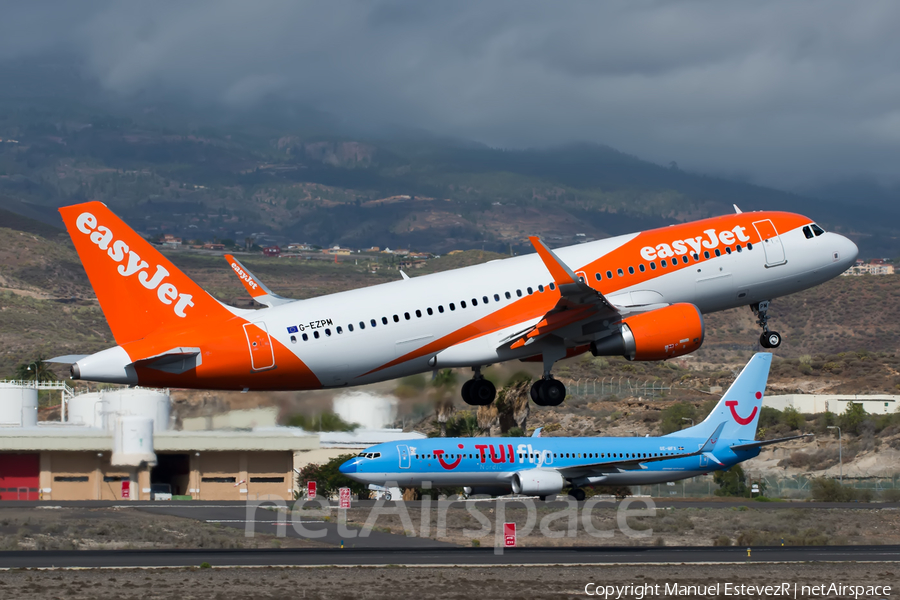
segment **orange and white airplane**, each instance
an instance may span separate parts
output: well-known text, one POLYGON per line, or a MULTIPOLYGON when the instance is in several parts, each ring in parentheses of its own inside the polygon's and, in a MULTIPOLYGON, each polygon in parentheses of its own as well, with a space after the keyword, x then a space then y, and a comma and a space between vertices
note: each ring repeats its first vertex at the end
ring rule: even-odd
POLYGON ((213 298, 100 202, 90 202, 59 209, 118 345, 92 355, 59 357, 54 361, 72 363, 72 378, 102 382, 209 389, 258 390, 305 390, 365 384, 443 368, 472 367, 475 376, 463 386, 463 400, 472 405, 488 405, 495 397, 495 387, 480 374, 484 366, 513 359, 542 361, 544 374, 532 387, 531 396, 538 405, 557 405, 565 399, 565 386, 550 375, 556 361, 588 351, 596 355, 624 356, 631 360, 661 360, 691 353, 705 340, 703 314, 749 304, 762 328, 761 346, 778 347, 782 338, 766 326, 769 300, 815 286, 840 274, 853 263, 859 250, 848 238, 826 232, 803 215, 781 212, 758 212, 733 214, 552 250, 536 237, 530 239, 537 253, 394 282, 303 300, 290 300, 273 294, 236 260, 228 256, 231 266, 250 293, 268 308, 253 311, 228 306, 213 298))

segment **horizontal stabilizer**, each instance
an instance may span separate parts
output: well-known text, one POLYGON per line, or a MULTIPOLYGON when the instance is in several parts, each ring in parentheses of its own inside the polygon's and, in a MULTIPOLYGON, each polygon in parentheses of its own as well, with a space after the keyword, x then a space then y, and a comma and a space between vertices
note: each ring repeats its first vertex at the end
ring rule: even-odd
POLYGON ((752 442, 748 443, 734 445, 730 447, 734 451, 746 450, 766 446, 797 439, 812 437, 815 435, 813 434, 802 434, 802 435, 780 438, 769 440, 752 442))
POLYGON ((226 253, 225 258, 249 294, 255 301, 268 307, 271 307, 295 301, 294 299, 285 298, 273 293, 266 285, 261 282, 241 263, 232 255, 226 253))
POLYGON ((73 364, 84 358, 90 355, 78 355, 65 355, 47 359, 45 359, 41 362, 50 363, 73 364))
POLYGON ((135 367, 144 367, 175 374, 182 373, 195 368, 202 363, 201 352, 200 348, 182 347, 177 347, 163 353, 134 361, 132 364, 135 367))

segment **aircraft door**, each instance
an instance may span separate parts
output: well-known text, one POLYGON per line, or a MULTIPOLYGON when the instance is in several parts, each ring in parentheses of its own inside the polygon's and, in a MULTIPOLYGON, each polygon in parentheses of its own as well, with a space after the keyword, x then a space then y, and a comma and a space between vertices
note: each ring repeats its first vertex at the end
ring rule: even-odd
POLYGON ((705 467, 709 466, 709 458, 705 455, 701 455, 700 458, 700 467, 705 467))
POLYGON ((275 368, 274 349, 264 321, 256 323, 244 323, 244 329, 250 354, 252 371, 261 371, 275 368))
POLYGON ((398 445, 399 463, 399 469, 409 469, 411 465, 411 459, 409 451, 408 446, 404 445, 398 445))
POLYGON ((771 220, 768 219, 760 221, 754 222, 753 225, 762 240, 762 244, 766 257, 766 265, 770 267, 784 264, 787 262, 785 256, 784 247, 776 229, 771 220))

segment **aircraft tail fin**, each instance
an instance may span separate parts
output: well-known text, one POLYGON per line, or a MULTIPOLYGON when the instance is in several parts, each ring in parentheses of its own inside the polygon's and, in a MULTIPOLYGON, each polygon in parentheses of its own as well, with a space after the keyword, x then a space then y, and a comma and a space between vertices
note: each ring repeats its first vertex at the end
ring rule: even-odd
POLYGON ((207 318, 225 319, 231 316, 228 310, 174 265, 147 241, 120 219, 103 203, 95 201, 61 208, 59 210, 116 341, 120 345, 141 339, 154 332, 173 326, 194 326, 207 318))
POLYGON ((223 256, 229 263, 232 269, 241 281, 246 290, 255 301, 268 307, 272 307, 294 301, 293 300, 276 295, 264 284, 257 278, 239 261, 232 254, 227 254, 223 256))
POLYGON ((670 434, 670 436, 707 438, 714 433, 719 424, 724 422, 726 424, 718 436, 724 439, 736 439, 751 440, 755 439, 772 357, 770 353, 758 353, 753 356, 704 421, 692 427, 670 434))

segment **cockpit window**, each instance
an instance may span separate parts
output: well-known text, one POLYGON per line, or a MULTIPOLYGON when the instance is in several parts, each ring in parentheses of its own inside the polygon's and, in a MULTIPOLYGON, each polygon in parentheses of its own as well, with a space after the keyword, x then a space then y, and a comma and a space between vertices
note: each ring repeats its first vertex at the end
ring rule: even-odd
POLYGON ((359 454, 358 453, 358 457, 373 459, 380 458, 382 453, 378 452, 372 453, 363 452, 359 454))
POLYGON ((809 239, 813 238, 814 236, 810 228, 810 226, 803 226, 802 230, 806 238, 809 239))
POLYGON ((810 225, 810 226, 815 235, 815 236, 819 236, 825 233, 825 231, 820 227, 816 224, 814 223, 810 225))

